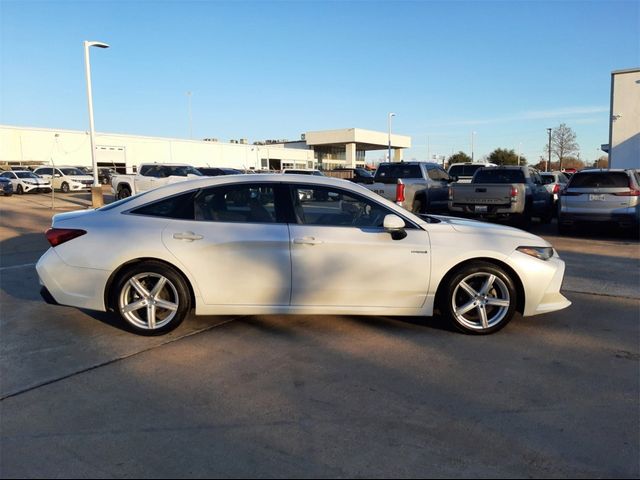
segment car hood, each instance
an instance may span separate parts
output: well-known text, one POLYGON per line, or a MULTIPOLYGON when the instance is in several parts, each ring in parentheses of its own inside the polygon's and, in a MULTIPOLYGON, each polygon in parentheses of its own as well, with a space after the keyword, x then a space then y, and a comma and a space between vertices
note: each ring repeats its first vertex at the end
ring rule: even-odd
POLYGON ((26 178, 22 179, 18 179, 23 181, 26 183, 39 184, 37 185, 48 184, 51 182, 49 180, 42 178, 26 178))
POLYGON ((502 237, 508 237, 525 241, 531 246, 551 246, 550 243, 538 236, 519 229, 503 225, 462 218, 446 216, 434 216, 442 222, 449 225, 458 232, 468 234, 479 234, 498 235, 502 237))

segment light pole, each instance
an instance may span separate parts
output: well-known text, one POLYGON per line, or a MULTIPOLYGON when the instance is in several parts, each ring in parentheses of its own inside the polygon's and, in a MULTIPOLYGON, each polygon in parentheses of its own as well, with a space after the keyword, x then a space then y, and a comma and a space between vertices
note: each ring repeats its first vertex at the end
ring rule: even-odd
POLYGON ((474 131, 472 131, 471 138, 471 150, 472 156, 471 154, 472 164, 474 161, 474 138, 476 134, 476 132, 474 131))
POLYGON ((188 106, 189 126, 189 138, 193 140, 193 135, 192 108, 192 104, 191 100, 192 92, 188 90, 187 94, 188 100, 188 106))
POLYGON ((391 162, 391 118, 396 116, 396 114, 394 113, 389 113, 388 116, 388 161, 391 162))
POLYGON ((98 171, 95 150, 95 135, 93 111, 90 64, 89 55, 89 48, 94 46, 100 48, 109 48, 109 45, 101 42, 93 41, 84 41, 83 44, 84 48, 87 89, 89 115, 92 164, 94 180, 92 188, 92 205, 96 208, 103 205, 102 187, 100 185, 98 178, 98 171))
POLYGON ((545 166, 545 171, 549 171, 550 166, 551 162, 551 140, 552 128, 547 128, 548 136, 548 160, 545 166))

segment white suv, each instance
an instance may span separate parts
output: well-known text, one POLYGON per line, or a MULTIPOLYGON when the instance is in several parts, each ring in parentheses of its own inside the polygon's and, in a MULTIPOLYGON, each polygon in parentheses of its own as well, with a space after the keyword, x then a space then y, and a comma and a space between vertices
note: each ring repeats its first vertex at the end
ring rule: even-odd
POLYGON ((40 167, 35 170, 34 173, 46 179, 50 179, 54 189, 58 189, 65 193, 72 191, 79 191, 90 190, 93 183, 93 177, 86 174, 76 167, 60 166, 62 167, 40 167))

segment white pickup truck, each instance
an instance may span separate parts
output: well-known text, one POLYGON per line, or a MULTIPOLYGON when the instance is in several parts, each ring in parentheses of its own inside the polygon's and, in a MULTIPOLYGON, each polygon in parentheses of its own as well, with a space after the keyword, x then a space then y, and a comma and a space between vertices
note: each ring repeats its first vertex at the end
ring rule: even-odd
POLYGON ((112 191, 117 199, 122 199, 138 193, 154 189, 169 184, 183 181, 203 176, 200 172, 192 166, 184 164, 162 164, 155 163, 151 164, 141 164, 136 175, 116 175, 112 177, 112 191))

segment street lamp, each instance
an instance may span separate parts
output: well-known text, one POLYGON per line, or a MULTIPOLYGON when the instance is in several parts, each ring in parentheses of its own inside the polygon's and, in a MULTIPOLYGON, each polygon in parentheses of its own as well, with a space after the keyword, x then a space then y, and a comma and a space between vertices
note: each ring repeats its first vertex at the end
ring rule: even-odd
POLYGON ((548 160, 545 166, 545 171, 549 171, 549 169, 551 165, 551 142, 552 128, 547 128, 548 136, 548 160))
POLYGON ((394 113, 389 113, 388 116, 388 161, 391 162, 391 118, 396 116, 396 114, 394 113))
POLYGON ((92 205, 96 208, 103 205, 102 189, 98 179, 98 171, 95 150, 95 134, 93 112, 92 92, 91 83, 91 75, 89 55, 89 47, 109 48, 109 45, 101 42, 93 41, 84 41, 83 44, 84 48, 87 89, 89 115, 91 151, 94 181, 92 188, 92 205))
POLYGON ((471 154, 472 164, 474 161, 474 138, 476 134, 476 132, 474 131, 472 131, 471 138, 471 150, 472 156, 471 154))

